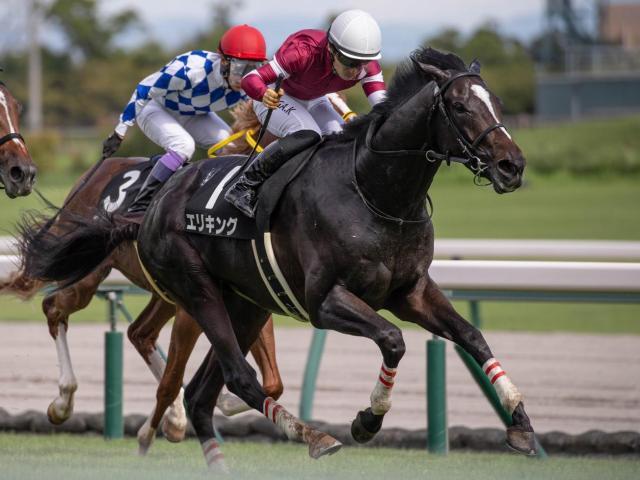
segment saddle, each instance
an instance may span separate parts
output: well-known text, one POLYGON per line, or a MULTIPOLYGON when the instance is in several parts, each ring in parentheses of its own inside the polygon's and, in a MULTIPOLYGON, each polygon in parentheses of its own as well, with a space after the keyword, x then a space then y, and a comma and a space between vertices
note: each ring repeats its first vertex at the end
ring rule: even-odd
POLYGON ((273 175, 267 179, 258 192, 258 205, 255 219, 247 217, 230 204, 224 200, 224 194, 242 174, 242 168, 247 156, 229 156, 202 160, 197 164, 202 180, 200 186, 187 203, 185 210, 185 231, 190 233, 213 236, 249 240, 259 238, 270 228, 270 218, 287 186, 303 169, 318 148, 318 144, 292 157, 273 175))

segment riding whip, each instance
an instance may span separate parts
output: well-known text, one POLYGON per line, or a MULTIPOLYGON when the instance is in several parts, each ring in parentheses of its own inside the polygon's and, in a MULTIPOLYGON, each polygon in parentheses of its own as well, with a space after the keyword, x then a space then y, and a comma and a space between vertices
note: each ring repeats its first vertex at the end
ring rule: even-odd
MULTIPOLYGON (((244 171, 247 166, 249 165, 253 158, 254 154, 264 135, 267 130, 267 127, 274 109, 269 109, 266 115, 265 120, 261 127, 259 135, 255 144, 252 150, 247 159, 242 166, 241 171, 244 171)), ((277 93, 280 89, 281 84, 284 79, 284 75, 279 75, 276 80, 274 88, 277 93)))

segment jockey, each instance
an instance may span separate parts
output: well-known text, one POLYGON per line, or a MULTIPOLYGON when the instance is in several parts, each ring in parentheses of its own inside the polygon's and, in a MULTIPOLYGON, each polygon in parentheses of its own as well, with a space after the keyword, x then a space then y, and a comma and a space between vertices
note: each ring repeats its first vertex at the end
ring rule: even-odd
POLYGON ((261 152, 238 180, 225 194, 225 199, 249 217, 254 217, 257 198, 256 191, 264 181, 276 171, 286 160, 319 141, 323 135, 342 131, 343 120, 332 107, 325 94, 346 89, 360 82, 371 106, 383 100, 387 94, 380 65, 376 60, 380 59, 381 37, 380 29, 372 16, 362 10, 350 10, 340 14, 332 23, 328 31, 307 29, 295 33, 288 37, 270 62, 247 74, 242 80, 242 89, 254 100, 253 107, 262 124, 269 109, 274 110, 267 129, 279 138, 261 152), (283 87, 278 93, 271 87, 279 75, 284 77, 283 87))
POLYGON ((264 38, 260 31, 248 25, 237 25, 225 32, 219 43, 218 52, 195 50, 177 56, 160 70, 141 81, 120 117, 120 121, 115 130, 105 141, 103 147, 103 158, 112 156, 119 147, 128 128, 136 122, 148 138, 164 149, 166 153, 158 159, 134 201, 127 211, 127 215, 143 213, 147 208, 155 192, 182 164, 191 159, 197 145, 206 148, 228 137, 231 131, 229 127, 215 112, 232 107, 247 98, 241 88, 241 78, 266 60, 266 46, 264 38))

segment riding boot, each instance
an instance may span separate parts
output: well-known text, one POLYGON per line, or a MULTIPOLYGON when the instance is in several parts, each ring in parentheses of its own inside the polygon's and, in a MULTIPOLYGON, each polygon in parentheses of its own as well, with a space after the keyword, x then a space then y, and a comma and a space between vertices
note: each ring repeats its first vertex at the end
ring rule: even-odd
POLYGON ((164 183, 164 182, 156 178, 150 174, 146 179, 139 192, 132 203, 127 210, 127 213, 133 214, 146 212, 149 205, 155 194, 164 183))
POLYGON ((168 149, 167 152, 156 160, 150 172, 133 201, 124 214, 120 214, 114 215, 114 219, 119 223, 141 223, 148 208, 155 194, 162 186, 185 161, 180 155, 168 149))
POLYGON ((255 212, 257 200, 257 192, 261 185, 272 175, 291 157, 318 142, 321 138, 319 134, 312 130, 300 130, 273 142, 263 150, 247 168, 236 182, 225 194, 224 199, 233 205, 245 215, 251 218, 255 217, 255 212))

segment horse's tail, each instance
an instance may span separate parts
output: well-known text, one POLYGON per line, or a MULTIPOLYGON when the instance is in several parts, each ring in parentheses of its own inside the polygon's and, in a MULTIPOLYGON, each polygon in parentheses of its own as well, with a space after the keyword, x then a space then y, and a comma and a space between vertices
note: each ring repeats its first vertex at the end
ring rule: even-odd
POLYGON ((46 284, 39 280, 28 277, 23 270, 20 269, 10 273, 8 280, 4 281, 0 281, 0 294, 4 294, 13 295, 23 300, 29 300, 46 284))
POLYGON ((123 241, 136 239, 140 225, 132 224, 117 227, 104 212, 96 210, 96 214, 87 218, 66 212, 57 219, 55 231, 42 227, 42 219, 29 215, 25 215, 18 226, 19 232, 18 244, 22 261, 21 270, 26 278, 37 279, 42 282, 59 282, 58 290, 64 288, 80 280, 90 273, 123 241))

